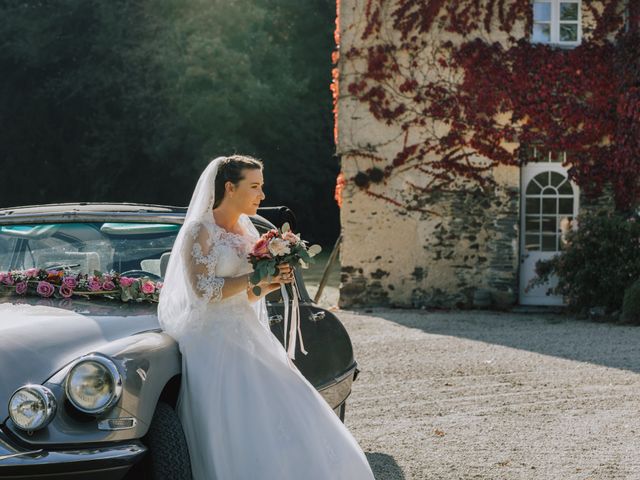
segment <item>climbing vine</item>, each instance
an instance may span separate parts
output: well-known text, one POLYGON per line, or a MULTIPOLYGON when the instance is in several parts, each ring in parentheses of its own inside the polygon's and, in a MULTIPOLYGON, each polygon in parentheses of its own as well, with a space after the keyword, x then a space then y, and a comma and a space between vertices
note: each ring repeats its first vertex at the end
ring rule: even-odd
MULTIPOLYGON (((580 46, 570 49, 532 43, 529 38, 533 20, 530 0, 366 0, 356 44, 333 59, 352 63, 356 73, 343 80, 347 94, 365 104, 373 117, 399 133, 398 149, 391 156, 378 153, 378 146, 354 147, 341 153, 369 160, 371 167, 339 182, 340 189, 351 182, 369 194, 384 199, 410 210, 423 210, 423 196, 436 190, 454 190, 471 181, 484 188, 493 185, 492 170, 497 165, 520 165, 528 160, 529 147, 534 145, 552 152, 565 151, 570 177, 590 196, 598 196, 605 184, 612 184, 617 207, 624 210, 636 205, 640 197, 640 75, 638 20, 639 2, 631 2, 626 13, 622 0, 582 0, 583 17, 588 20, 580 46), (427 179, 422 183, 406 181, 411 193, 401 202, 372 187, 401 172, 422 173, 405 177, 427 179)), ((334 92, 337 96, 337 70, 334 70, 334 92)))

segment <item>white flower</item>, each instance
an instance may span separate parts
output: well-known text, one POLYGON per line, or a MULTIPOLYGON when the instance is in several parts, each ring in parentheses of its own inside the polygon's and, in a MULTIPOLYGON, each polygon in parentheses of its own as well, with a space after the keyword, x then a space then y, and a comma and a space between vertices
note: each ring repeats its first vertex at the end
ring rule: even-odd
POLYGON ((269 244, 269 250, 273 256, 282 256, 290 253, 289 243, 279 238, 274 238, 269 244))

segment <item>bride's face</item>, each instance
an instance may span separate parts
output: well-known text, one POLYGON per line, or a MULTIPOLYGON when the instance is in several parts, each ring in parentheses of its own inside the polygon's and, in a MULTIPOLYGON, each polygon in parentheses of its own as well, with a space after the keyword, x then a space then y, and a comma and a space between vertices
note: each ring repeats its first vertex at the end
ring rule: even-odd
POLYGON ((231 182, 227 182, 226 199, 240 212, 248 215, 252 215, 256 214, 261 201, 265 199, 263 188, 263 174, 261 169, 244 169, 243 174, 244 178, 235 186, 231 182))

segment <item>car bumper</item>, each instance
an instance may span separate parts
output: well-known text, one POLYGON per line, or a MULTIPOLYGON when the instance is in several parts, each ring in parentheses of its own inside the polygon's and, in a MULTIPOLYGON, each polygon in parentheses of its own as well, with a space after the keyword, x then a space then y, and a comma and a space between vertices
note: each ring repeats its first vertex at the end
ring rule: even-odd
POLYGON ((88 479, 101 480, 115 480, 123 478, 132 466, 142 459, 146 452, 146 447, 138 441, 91 448, 82 448, 54 450, 40 449, 26 449, 18 446, 0 430, 0 479, 36 479, 41 478, 49 480, 67 479, 72 480, 88 479))
POLYGON ((324 398, 334 411, 338 414, 340 406, 342 405, 350 394, 353 381, 355 380, 359 371, 357 368, 357 364, 354 364, 346 371, 332 380, 320 386, 316 387, 320 394, 324 398))

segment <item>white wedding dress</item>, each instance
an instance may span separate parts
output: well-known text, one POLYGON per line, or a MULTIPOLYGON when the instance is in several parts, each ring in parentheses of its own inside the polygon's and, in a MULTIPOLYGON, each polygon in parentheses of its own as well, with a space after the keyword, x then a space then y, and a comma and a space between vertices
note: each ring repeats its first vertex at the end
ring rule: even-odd
POLYGON ((178 413, 182 422, 190 453, 194 480, 315 480, 343 479, 348 480, 373 479, 373 475, 363 452, 351 434, 320 395, 295 367, 290 366, 285 350, 269 330, 267 313, 264 299, 251 304, 245 292, 222 299, 221 292, 225 277, 232 277, 252 271, 246 255, 259 235, 248 216, 241 215, 239 222, 245 232, 241 235, 228 232, 211 221, 197 221, 185 226, 182 251, 185 270, 193 290, 199 298, 198 322, 179 336, 179 343, 182 354, 182 384, 178 405, 178 413))

